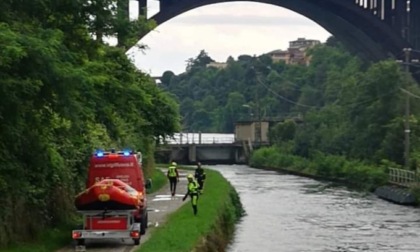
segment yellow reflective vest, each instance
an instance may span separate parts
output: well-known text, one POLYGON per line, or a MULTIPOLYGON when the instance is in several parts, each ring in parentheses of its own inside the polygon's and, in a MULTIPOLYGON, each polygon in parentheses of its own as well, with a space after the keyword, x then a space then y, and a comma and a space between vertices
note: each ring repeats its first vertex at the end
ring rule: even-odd
POLYGON ((194 181, 188 183, 188 190, 190 195, 193 194, 197 194, 198 192, 199 185, 198 185, 197 181, 194 180, 194 181))
POLYGON ((175 177, 177 176, 176 171, 176 166, 170 166, 168 169, 168 176, 171 177, 175 177))

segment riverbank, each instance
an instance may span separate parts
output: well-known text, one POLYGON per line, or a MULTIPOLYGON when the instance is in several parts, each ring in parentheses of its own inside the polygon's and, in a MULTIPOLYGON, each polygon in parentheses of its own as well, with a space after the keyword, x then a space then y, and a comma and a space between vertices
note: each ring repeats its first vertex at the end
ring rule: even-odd
POLYGON ((343 156, 327 155, 319 152, 314 154, 309 159, 283 152, 280 148, 274 147, 263 148, 256 150, 253 154, 250 161, 250 166, 257 168, 263 168, 277 170, 290 173, 301 176, 347 184, 347 185, 369 191, 373 191, 380 186, 387 185, 388 177, 386 170, 386 166, 375 166, 356 160, 348 160, 343 156))
MULTIPOLYGON (((412 189, 402 188, 394 186, 381 186, 370 192, 374 193, 378 197, 390 202, 402 205, 415 206, 419 206, 420 196, 419 189, 412 189)), ((253 166, 253 168, 266 170, 271 171, 278 171, 287 174, 310 178, 320 181, 327 181, 335 183, 346 186, 352 189, 361 190, 366 190, 366 188, 361 188, 356 184, 350 182, 344 179, 331 178, 327 178, 320 176, 299 172, 293 170, 282 168, 278 168, 259 166, 253 166)))
POLYGON ((348 186, 355 189, 364 190, 375 193, 378 197, 397 204, 408 205, 418 205, 420 198, 419 189, 413 189, 401 188, 388 184, 387 164, 380 166, 370 165, 358 160, 348 160, 343 156, 339 156, 327 155, 319 152, 312 155, 310 159, 290 154, 278 147, 273 146, 266 148, 262 148, 254 152, 250 161, 250 166, 257 168, 269 170, 273 170, 295 175, 307 177, 319 180, 326 180, 348 186))
POLYGON ((140 247, 139 251, 144 252, 167 251, 181 252, 190 251, 198 251, 202 252, 213 251, 222 251, 227 246, 231 239, 236 221, 243 215, 243 209, 238 194, 232 186, 218 171, 206 170, 207 176, 204 192, 200 197, 198 203, 198 215, 194 216, 189 202, 181 207, 178 211, 168 216, 166 223, 163 227, 152 231, 151 238, 140 247))
POLYGON ((382 199, 395 203, 405 205, 418 205, 420 198, 419 189, 414 190, 388 185, 388 175, 386 170, 387 164, 380 166, 375 166, 364 163, 360 161, 348 160, 342 156, 327 155, 322 153, 315 153, 311 159, 304 158, 299 156, 293 155, 286 152, 282 152, 280 148, 272 146, 267 148, 262 148, 254 152, 250 161, 250 166, 261 169, 278 171, 299 176, 307 177, 319 180, 329 181, 345 185, 355 189, 364 190, 372 192, 382 199))

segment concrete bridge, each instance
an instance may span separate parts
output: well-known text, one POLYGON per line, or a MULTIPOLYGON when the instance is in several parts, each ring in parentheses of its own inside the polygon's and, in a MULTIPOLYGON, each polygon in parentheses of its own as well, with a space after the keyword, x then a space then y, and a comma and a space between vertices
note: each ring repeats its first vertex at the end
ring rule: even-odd
POLYGON ((162 145, 157 148, 156 157, 159 161, 164 162, 175 161, 184 164, 194 164, 199 161, 208 164, 246 164, 252 150, 261 146, 267 145, 267 143, 263 143, 239 140, 235 140, 235 134, 198 133, 176 133, 173 138, 169 138, 162 141, 162 145))
MULTIPOLYGON (((305 16, 322 26, 350 48, 358 52, 361 56, 370 61, 376 61, 392 57, 397 60, 405 60, 408 64, 412 64, 410 58, 416 59, 420 58, 420 1, 416 0, 246 0, 248 1, 264 3, 289 9, 305 16)), ((151 18, 159 25, 183 13, 196 8, 211 4, 238 1, 236 0, 159 0, 160 11, 151 18)), ((145 16, 148 5, 148 0, 137 0, 139 4, 139 13, 145 16)), ((420 79, 420 74, 415 67, 410 67, 416 79, 420 79)), ((140 39, 147 34, 139 34, 140 39)))

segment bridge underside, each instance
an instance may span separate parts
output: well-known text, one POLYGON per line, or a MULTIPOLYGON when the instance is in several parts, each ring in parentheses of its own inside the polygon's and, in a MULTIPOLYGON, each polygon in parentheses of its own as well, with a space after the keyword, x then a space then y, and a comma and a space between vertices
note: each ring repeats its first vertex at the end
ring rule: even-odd
MULTIPOLYGON (((384 0, 386 1, 378 0, 246 0, 252 2, 256 2, 270 4, 286 8, 305 16, 317 23, 339 39, 349 48, 356 52, 363 58, 370 61, 376 61, 392 57, 398 59, 404 59, 403 48, 419 48, 420 44, 420 1, 411 1, 411 12, 407 13, 406 0, 384 0)), ((183 13, 196 8, 211 4, 230 2, 235 2, 238 0, 160 0, 160 12, 151 17, 159 25, 183 13)), ((147 4, 147 0, 138 0, 143 14, 144 8, 147 4)))

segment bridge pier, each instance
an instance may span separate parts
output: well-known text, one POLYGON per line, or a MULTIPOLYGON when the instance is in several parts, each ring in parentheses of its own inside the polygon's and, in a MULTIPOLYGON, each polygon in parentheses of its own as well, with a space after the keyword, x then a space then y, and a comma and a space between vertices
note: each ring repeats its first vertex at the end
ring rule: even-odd
POLYGON ((147 18, 147 0, 138 0, 138 10, 139 16, 146 16, 147 18))
POLYGON ((400 0, 396 2, 394 19, 394 23, 393 27, 403 38, 407 39, 407 5, 406 1, 400 0))
POLYGON ((160 11, 162 11, 171 7, 175 4, 177 3, 173 3, 176 1, 170 0, 159 0, 159 5, 160 11))
POLYGON ((192 144, 188 146, 188 156, 189 162, 196 162, 197 160, 197 152, 196 145, 194 144, 192 144))
POLYGON ((392 2, 390 1, 386 1, 382 4, 384 4, 383 9, 384 7, 383 11, 382 20, 388 24, 388 25, 392 26, 392 14, 393 16, 392 2))
POLYGON ((243 149, 239 147, 234 149, 234 160, 236 164, 247 164, 249 160, 248 159, 246 154, 245 153, 244 149, 243 149))
POLYGON ((411 32, 411 42, 415 49, 420 49, 420 1, 416 0, 418 1, 411 1, 411 32))
MULTIPOLYGON (((129 14, 129 0, 118 0, 117 3, 117 17, 120 21, 129 22, 130 19, 129 14)), ((128 35, 127 31, 125 27, 119 27, 117 31, 117 39, 118 43, 117 46, 121 48, 126 48, 127 44, 128 35)))

